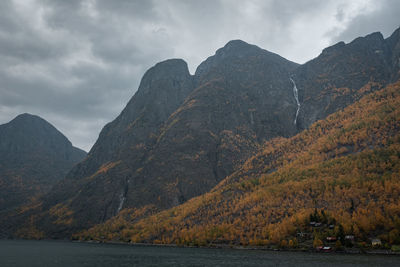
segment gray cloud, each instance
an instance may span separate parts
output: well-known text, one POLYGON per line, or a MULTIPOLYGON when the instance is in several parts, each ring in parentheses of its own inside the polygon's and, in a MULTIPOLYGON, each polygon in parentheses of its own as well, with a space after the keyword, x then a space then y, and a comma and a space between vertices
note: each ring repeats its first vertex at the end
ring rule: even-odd
POLYGON ((66 1, 62 0, 2 0, 0 4, 0 123, 5 123, 20 113, 28 112, 42 116, 69 137, 73 144, 88 150, 94 142, 103 126, 117 116, 135 92, 142 76, 147 69, 159 61, 176 57, 186 59, 192 73, 199 64, 231 39, 242 39, 279 54, 291 60, 302 63, 318 55, 322 49, 338 40, 349 41, 355 37, 379 30, 387 36, 398 26, 397 15, 400 11, 400 4, 396 0, 367 1, 331 0, 327 1, 311 0, 294 1, 264 0, 233 1, 229 0, 202 1, 158 0, 121 0, 117 1, 99 0, 66 1))
MULTIPOLYGON (((386 39, 396 28, 400 27, 400 21, 399 17, 400 11, 400 1, 396 0, 382 0, 380 1, 376 1, 371 11, 364 13, 362 13, 352 18, 347 28, 336 35, 332 38, 333 42, 344 41, 349 42, 359 36, 364 36, 370 33, 375 32, 381 32, 386 39)), ((338 10, 338 17, 343 10, 338 10)))

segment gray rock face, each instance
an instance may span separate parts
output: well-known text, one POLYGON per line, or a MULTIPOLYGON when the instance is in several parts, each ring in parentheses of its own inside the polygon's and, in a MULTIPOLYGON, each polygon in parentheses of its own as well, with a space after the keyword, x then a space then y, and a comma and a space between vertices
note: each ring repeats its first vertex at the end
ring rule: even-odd
POLYGON ((195 74, 196 88, 186 99, 184 103, 171 115, 161 129, 157 141, 148 157, 129 184, 126 205, 131 206, 154 204, 161 208, 172 207, 209 190, 240 166, 246 159, 254 153, 262 142, 276 136, 289 136, 296 131, 292 118, 296 111, 292 90, 289 79, 289 73, 295 69, 298 65, 277 55, 241 41, 232 41, 200 65, 195 74))
POLYGON ((186 64, 181 60, 170 60, 157 64, 144 75, 138 91, 117 119, 104 127, 96 143, 86 159, 71 171, 68 175, 45 199, 44 210, 48 209, 58 203, 66 203, 74 211, 75 229, 83 228, 103 221, 115 215, 121 208, 154 205, 161 209, 171 207, 208 191, 226 176, 230 174, 255 152, 262 142, 276 136, 289 136, 297 132, 293 121, 297 106, 289 76, 298 65, 272 53, 241 41, 232 41, 200 65, 194 77, 189 74, 186 64))
MULTIPOLYGON (((99 138, 84 161, 71 170, 65 179, 55 187, 53 191, 45 197, 44 210, 58 203, 68 202, 68 206, 73 210, 76 223, 75 227, 80 228, 103 221, 116 214, 124 205, 128 192, 128 183, 134 183, 131 178, 143 164, 157 140, 160 128, 172 113, 183 103, 185 99, 194 88, 193 79, 188 70, 187 64, 181 59, 172 59, 157 64, 146 72, 136 93, 118 117, 112 122, 106 125, 101 132, 99 138)), ((141 190, 139 187, 133 190, 141 190)))
POLYGON ((21 114, 7 124, 0 125, 0 212, 25 203, 29 200, 42 194, 48 192, 52 185, 61 180, 72 167, 86 156, 86 152, 72 146, 71 142, 61 133, 49 123, 37 116, 26 114, 21 114))
POLYGON ((400 28, 398 28, 390 37, 385 40, 385 43, 387 47, 387 51, 386 55, 388 59, 387 60, 389 63, 392 71, 391 81, 397 81, 400 77, 400 28))
POLYGON ((188 70, 187 63, 180 59, 171 59, 157 64, 146 72, 141 82, 138 90, 118 117, 112 122, 106 125, 101 132, 97 141, 89 153, 88 157, 83 163, 78 165, 68 176, 70 178, 79 178, 92 175, 102 164, 129 156, 138 159, 142 157, 145 150, 154 143, 154 139, 159 127, 169 116, 174 111, 181 105, 186 97, 193 89, 193 79, 188 70))
POLYGON ((349 44, 339 43, 326 49, 315 59, 300 66, 277 55, 239 40, 231 41, 200 65, 193 77, 189 74, 186 63, 177 59, 161 62, 146 72, 136 93, 122 112, 114 121, 105 126, 87 158, 73 169, 43 200, 37 226, 49 236, 62 237, 104 221, 118 213, 122 208, 139 208, 149 206, 164 209, 177 205, 208 191, 240 167, 242 163, 257 151, 263 142, 279 136, 292 136, 316 121, 352 103, 365 94, 382 86, 399 77, 399 30, 386 40, 378 32, 355 40, 349 44), (53 223, 55 219, 45 211, 61 203, 72 211, 73 223, 62 227, 53 223), (293 81, 298 89, 298 103, 295 95, 293 81), (300 108, 296 124, 294 120, 300 103, 300 108))
POLYGON ((298 124, 299 130, 307 128, 316 120, 324 118, 328 115, 352 103, 365 94, 382 87, 388 83, 396 81, 399 77, 399 63, 400 46, 399 29, 393 33, 391 37, 384 39, 381 33, 373 33, 364 37, 359 37, 347 45, 342 42, 327 48, 316 58, 300 66, 294 73, 293 78, 296 82, 298 88, 301 105, 298 124))

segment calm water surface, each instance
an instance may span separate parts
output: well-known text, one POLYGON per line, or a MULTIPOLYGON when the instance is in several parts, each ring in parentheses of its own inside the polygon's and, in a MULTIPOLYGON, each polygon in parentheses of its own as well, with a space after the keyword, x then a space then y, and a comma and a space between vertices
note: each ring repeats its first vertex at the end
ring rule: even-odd
POLYGON ((327 254, 314 253, 258 251, 223 249, 191 248, 163 247, 135 246, 104 244, 95 244, 52 241, 0 240, 0 266, 41 266, 115 266, 211 266, 215 267, 220 266, 322 266, 383 266, 387 267, 400 266, 400 256, 359 255, 327 254))

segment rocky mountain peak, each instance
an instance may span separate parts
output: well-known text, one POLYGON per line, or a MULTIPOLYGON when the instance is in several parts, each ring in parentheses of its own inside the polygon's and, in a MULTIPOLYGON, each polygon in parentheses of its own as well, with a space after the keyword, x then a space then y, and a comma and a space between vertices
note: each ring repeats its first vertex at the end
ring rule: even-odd
MULTIPOLYGON (((130 100, 119 116, 113 121, 106 125, 101 132, 98 139, 89 153, 89 157, 70 172, 67 177, 77 179, 93 175, 101 166, 110 162, 117 162, 121 160, 131 167, 137 164, 140 165, 143 157, 155 142, 154 138, 159 130, 160 127, 175 110, 182 104, 184 100, 193 90, 193 77, 190 75, 187 64, 183 59, 169 59, 156 64, 145 73, 135 94, 130 100)), ((113 180, 120 178, 117 174, 113 180)))
POLYGON ((198 66, 195 73, 196 78, 199 79, 223 61, 228 59, 237 58, 242 58, 251 53, 257 53, 263 50, 254 45, 251 45, 241 40, 233 40, 228 42, 225 46, 221 48, 216 51, 215 55, 209 57, 198 66))
POLYGON ((384 38, 381 32, 374 32, 369 34, 364 37, 366 40, 375 41, 383 41, 384 39, 384 38))
POLYGON ((189 72, 187 64, 183 59, 169 59, 156 64, 145 73, 141 81, 137 92, 131 99, 121 114, 112 124, 113 128, 118 127, 122 130, 128 126, 139 117, 148 116, 154 117, 158 125, 167 118, 174 108, 176 108, 193 89, 193 79, 189 72))
MULTIPOLYGON (((389 81, 393 71, 390 62, 395 62, 396 53, 390 49, 380 33, 374 33, 365 37, 359 38, 348 44, 341 42, 327 49, 318 57, 300 66, 278 55, 240 40, 232 40, 199 65, 194 76, 190 75, 186 63, 179 59, 166 60, 153 66, 145 73, 138 90, 118 117, 103 129, 89 156, 47 195, 42 208, 47 210, 63 202, 72 212, 74 224, 62 229, 56 227, 49 233, 61 236, 106 220, 126 208, 140 208, 152 206, 161 209, 172 207, 210 190, 223 179, 233 173, 267 141, 277 137, 290 137, 316 122, 358 100, 363 95, 378 88, 389 81), (388 59, 391 54, 393 61, 388 59)), ((391 42, 396 47, 395 34, 391 42)))
POLYGON ((375 32, 370 34, 363 37, 358 37, 348 44, 349 49, 368 49, 372 50, 376 53, 382 53, 386 52, 384 48, 385 44, 384 45, 385 42, 383 36, 380 32, 375 32), (376 52, 379 51, 381 52, 376 52))
POLYGON ((386 39, 389 44, 393 44, 389 46, 392 46, 398 44, 400 40, 400 27, 396 29, 391 35, 391 36, 386 39))
POLYGON ((240 79, 244 78, 242 75, 244 74, 243 69, 251 68, 253 70, 248 69, 247 74, 249 74, 246 79, 254 79, 251 74, 256 68, 261 71, 261 69, 265 70, 269 68, 274 68, 279 71, 283 68, 288 69, 295 68, 297 64, 289 61, 278 55, 258 47, 258 46, 249 44, 241 40, 233 40, 228 42, 225 46, 217 50, 215 54, 201 63, 196 70, 195 75, 196 86, 198 86, 205 81, 214 79, 225 75, 226 74, 230 74, 231 78, 234 78, 238 72, 241 72, 240 79))
POLYGON ((38 116, 27 113, 23 113, 23 114, 18 115, 6 125, 8 125, 14 127, 18 127, 22 128, 27 129, 31 127, 36 127, 40 126, 45 127, 50 127, 54 129, 55 129, 52 125, 45 120, 38 116))
MULTIPOLYGON (((52 125, 48 122, 40 117, 32 114, 25 113, 17 116, 7 124, 0 125, 0 134, 1 138, 0 143, 3 146, 7 145, 9 149, 17 149, 21 151, 28 151, 38 149, 48 150, 50 153, 57 153, 54 151, 50 151, 52 149, 56 150, 71 146, 72 147, 71 142, 60 132, 52 125)), ((84 156, 85 152, 81 151, 84 156)))
POLYGON ((324 49, 323 48, 322 54, 326 54, 334 52, 338 50, 339 50, 345 46, 345 43, 342 41, 341 41, 337 43, 324 49))
POLYGON ((27 121, 31 120, 44 121, 45 123, 45 120, 36 115, 34 115, 27 113, 23 113, 18 115, 11 121, 23 120, 27 121))
POLYGON ((384 40, 383 35, 379 32, 375 32, 370 34, 363 37, 358 37, 348 44, 346 44, 342 41, 339 42, 335 44, 324 49, 323 50, 321 55, 326 56, 324 55, 329 55, 333 53, 340 52, 351 49, 375 49, 376 51, 380 51, 383 53, 384 40))
POLYGON ((248 44, 247 42, 240 40, 230 40, 225 46, 221 48, 216 51, 216 55, 223 57, 224 56, 230 55, 237 56, 241 56, 246 53, 248 53, 251 51, 263 50, 255 45, 248 44))
POLYGON ((190 75, 187 64, 184 60, 180 59, 171 59, 158 63, 147 71, 144 75, 142 79, 139 87, 138 92, 145 92, 150 89, 155 90, 161 89, 162 90, 172 89, 173 87, 168 86, 164 83, 167 82, 167 84, 176 83, 185 79, 190 75))
POLYGON ((8 123, 0 125, 0 211, 4 208, 9 208, 22 203, 33 197, 48 191, 52 185, 64 177, 68 170, 86 156, 86 152, 72 146, 71 142, 60 132, 53 126, 45 120, 35 115, 25 113, 18 116, 8 123))

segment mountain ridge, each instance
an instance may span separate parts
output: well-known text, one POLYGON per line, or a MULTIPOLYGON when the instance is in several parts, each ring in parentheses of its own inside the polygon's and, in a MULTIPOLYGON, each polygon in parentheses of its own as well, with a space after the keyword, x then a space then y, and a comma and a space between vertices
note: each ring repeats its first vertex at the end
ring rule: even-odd
MULTIPOLYGON (((242 112, 246 112, 247 116, 235 113, 239 119, 233 125, 246 125, 241 134, 252 138, 240 144, 236 142, 235 146, 239 145, 242 154, 218 150, 221 137, 229 140, 227 146, 232 146, 232 133, 224 131, 229 128, 218 102, 229 98, 230 85, 231 76, 225 78, 213 76, 210 80, 195 88, 196 77, 189 74, 186 63, 178 59, 157 64, 144 75, 138 91, 121 114, 114 122, 105 126, 97 142, 90 152, 88 158, 68 174, 66 178, 48 195, 44 202, 44 209, 50 209, 53 204, 67 201, 74 210, 78 210, 82 202, 97 206, 80 211, 82 226, 86 224, 88 214, 98 222, 115 215, 125 205, 138 207, 154 203, 160 208, 167 208, 182 202, 209 189, 242 162, 253 152, 259 141, 251 137, 251 116, 248 112, 249 107, 244 107, 242 112), (172 109, 149 118, 145 124, 140 125, 140 129, 135 127, 143 118, 143 107, 138 103, 133 103, 142 96, 141 103, 151 103, 151 112, 167 105, 168 101, 158 103, 154 101, 159 95, 146 96, 145 92, 152 91, 160 92, 156 87, 164 87, 169 84, 169 92, 180 91, 179 82, 167 75, 161 66, 174 63, 178 64, 185 73, 184 85, 187 91, 172 109), (122 149, 115 150, 111 148, 100 150, 102 144, 108 144, 104 140, 109 136, 115 142, 122 142, 122 149), (135 128, 141 131, 149 124, 153 125, 150 132, 140 136, 134 134, 135 128), (218 167, 219 162, 218 153, 230 157, 222 167, 218 167), (103 159, 103 150, 119 152, 119 154, 103 159), (99 200, 106 196, 108 200, 98 207, 99 200), (141 110, 128 116, 129 109, 141 110), (79 169, 88 167, 90 171, 81 173, 79 169), (102 188, 112 180, 113 184, 106 189, 102 188), (117 136, 111 135, 109 131, 120 132, 117 136), (100 160, 97 165, 91 166, 93 160, 100 160), (218 84, 227 89, 216 90, 218 84), (200 165, 194 157, 200 156, 200 165), (158 182, 158 178, 162 175, 164 180, 158 182), (157 84, 158 79, 163 81, 162 85, 157 84), (99 172, 98 168, 108 170, 99 172), (95 186, 100 194, 94 192, 95 186), (191 175, 198 178, 186 178, 191 175), (214 107, 213 113, 208 109, 214 107), (151 121, 159 121, 155 125, 151 121), (171 165, 176 167, 171 170, 171 165), (195 155, 200 151, 200 155, 195 155)), ((259 57, 254 59, 262 66, 255 65, 259 70, 271 60, 271 64, 289 66, 292 70, 296 65, 274 54, 252 46, 250 50, 251 55, 259 57)), ((234 53, 215 65, 221 67, 220 75, 230 75, 230 72, 225 70, 225 60, 234 60, 237 64, 248 61, 247 57, 241 57, 234 53)), ((230 101, 238 101, 243 104, 244 91, 238 88, 233 93, 230 101)), ((235 72, 251 80, 253 71, 235 72)), ((291 89, 287 89, 285 98, 292 102, 291 89)), ((285 79, 290 71, 282 69, 285 79)), ((233 111, 234 104, 225 103, 233 111)), ((259 90, 253 94, 259 94, 263 92, 259 90)), ((254 114, 253 125, 257 119, 254 114)), ((270 72, 276 72, 272 66, 270 72)), ((211 72, 215 75, 215 68, 211 72)), ((169 99, 167 95, 162 99, 169 99)))
POLYGON ((38 196, 49 191, 52 186, 65 175, 70 168, 86 156, 86 152, 82 150, 72 146, 71 142, 59 131, 55 127, 39 116, 24 113, 17 116, 8 123, 0 125, 0 160, 1 198, 0 211, 23 204, 30 199, 38 196))
POLYGON ((312 123, 344 108, 360 99, 365 95, 382 88, 398 75, 397 60, 399 41, 398 29, 387 39, 376 33, 358 38, 349 44, 339 43, 323 50, 318 57, 302 65, 287 60, 276 54, 239 40, 232 40, 198 66, 194 76, 190 74, 184 61, 179 59, 168 60, 158 64, 146 72, 137 91, 117 118, 103 128, 96 143, 85 160, 72 169, 66 177, 31 210, 27 214, 36 214, 36 227, 44 236, 63 237, 107 220, 126 208, 141 210, 149 206, 151 211, 171 208, 209 191, 224 179, 239 170, 246 160, 255 154, 265 142, 278 137, 289 138, 308 128, 312 123), (59 216, 67 218, 60 224, 59 216))
MULTIPOLYGON (((150 209, 143 217, 143 210, 127 209, 104 224, 101 224, 74 236, 82 240, 137 242, 202 246, 223 245, 281 246, 287 247, 291 240, 291 247, 300 245, 306 247, 312 246, 312 240, 299 238, 298 232, 304 233, 325 243, 328 236, 341 237, 344 246, 344 235, 352 235, 360 244, 378 236, 390 246, 400 242, 398 219, 399 213, 398 206, 400 158, 399 149, 400 142, 399 129, 400 81, 378 91, 370 93, 355 103, 331 115, 326 119, 315 122, 310 128, 290 138, 276 138, 266 143, 259 153, 248 160, 241 169, 226 178, 208 193, 192 199, 181 205, 158 213, 150 209), (313 219, 322 220, 334 227, 323 226, 319 230, 309 226, 313 219)), ((348 246, 353 246, 351 242, 346 242, 348 246)))

